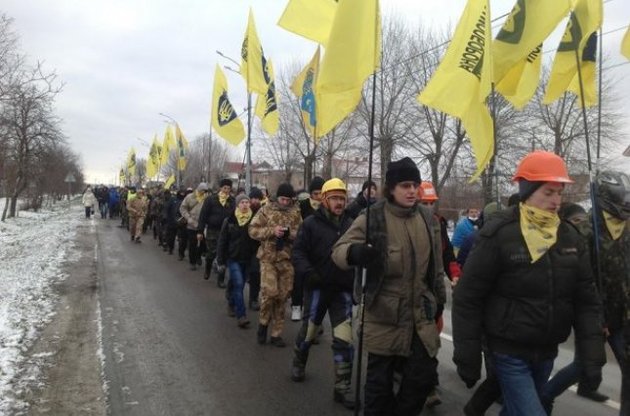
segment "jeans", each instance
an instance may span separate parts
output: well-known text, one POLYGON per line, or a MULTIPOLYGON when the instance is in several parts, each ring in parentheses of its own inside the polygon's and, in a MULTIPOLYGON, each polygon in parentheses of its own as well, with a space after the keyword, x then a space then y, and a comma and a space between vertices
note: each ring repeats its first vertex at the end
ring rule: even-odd
POLYGON ((502 390, 504 406, 501 411, 500 416, 546 416, 547 414, 543 407, 539 395, 552 370, 554 359, 546 359, 534 362, 506 354, 493 353, 493 357, 496 375, 502 390))
POLYGON ((621 401, 620 415, 630 414, 630 369, 627 354, 627 342, 623 334, 624 329, 622 328, 616 330, 612 330, 607 340, 618 362, 622 374, 621 391, 621 401))
POLYGON ((246 317, 246 311, 243 293, 247 271, 247 265, 233 260, 228 260, 227 265, 229 272, 230 284, 228 288, 229 298, 229 303, 234 309, 237 318, 246 317))
POLYGON ((108 202, 102 202, 100 203, 99 204, 99 209, 101 217, 102 218, 107 218, 108 209, 109 207, 108 202))

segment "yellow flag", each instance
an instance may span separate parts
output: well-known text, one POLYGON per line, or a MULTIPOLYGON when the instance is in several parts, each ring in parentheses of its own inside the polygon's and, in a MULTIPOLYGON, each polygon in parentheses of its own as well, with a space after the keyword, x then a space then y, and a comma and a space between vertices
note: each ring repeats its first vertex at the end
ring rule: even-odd
POLYGON ((168 163, 171 151, 175 149, 176 145, 172 130, 170 125, 167 125, 165 130, 162 148, 161 163, 162 165, 166 165, 168 163))
POLYGON ((127 170, 130 176, 134 176, 136 171, 136 155, 135 150, 132 146, 128 154, 127 165, 127 170))
POLYGON ((492 44, 492 53, 494 73, 493 77, 495 84, 499 83, 514 66, 522 64, 524 59, 540 44, 544 41, 555 28, 559 22, 570 11, 570 0, 517 0, 510 14, 492 44))
POLYGON ((177 146, 178 162, 178 169, 181 171, 185 170, 187 161, 187 150, 189 146, 188 142, 181 130, 178 124, 176 122, 175 129, 175 133, 177 146))
POLYGON ((378 0, 344 0, 338 4, 325 55, 321 64, 320 73, 317 78, 315 90, 317 113, 317 136, 321 137, 329 132, 348 116, 356 107, 360 100, 364 81, 380 66, 381 30, 379 6, 378 0))
POLYGON ((255 110, 255 114, 260 118, 263 130, 269 135, 273 135, 277 133, 279 126, 279 116, 273 68, 271 61, 270 59, 268 65, 270 80, 267 91, 265 95, 258 95, 255 110))
MULTIPOLYGON (((555 56, 543 101, 544 104, 549 104, 556 100, 566 91, 573 80, 577 75, 577 61, 581 62, 584 68, 584 51, 591 35, 598 30, 602 23, 602 0, 577 0, 575 7, 571 15, 562 39, 559 45, 555 56), (576 49, 579 53, 576 61, 576 49)), ((585 89, 595 90, 595 85, 585 85, 585 89)))
POLYGON ((291 90, 299 99, 300 107, 304 124, 308 132, 313 136, 317 123, 315 97, 314 89, 319 69, 320 53, 319 45, 314 56, 304 69, 298 74, 291 86, 291 90))
POLYGON ((158 172, 160 164, 160 146, 157 141, 157 137, 155 137, 151 145, 149 152, 149 157, 147 158, 146 165, 147 177, 150 178, 154 177, 158 172))
MULTIPOLYGON (((581 91, 584 90, 584 103, 586 107, 590 107, 596 105, 598 101, 597 91, 596 72, 597 32, 593 32, 589 37, 582 53, 582 58, 580 66, 582 81, 582 90, 580 87, 579 75, 576 73, 571 82, 567 90, 572 92, 579 97, 581 97, 581 91)), ((582 101, 580 98, 578 101, 579 106, 582 107, 582 101)))
POLYGON ((242 45, 241 53, 242 61, 241 59, 240 73, 244 78, 247 86, 248 92, 256 92, 260 94, 265 94, 267 90, 267 86, 269 82, 267 71, 267 65, 257 33, 252 9, 250 7, 248 23, 242 45))
POLYGON ((630 27, 629 27, 624 36, 621 46, 621 52, 623 56, 630 60, 630 27))
POLYGON ((456 117, 460 118, 470 140, 476 159, 476 171, 473 176, 472 181, 479 176, 490 160, 494 152, 494 137, 492 121, 485 101, 491 90, 492 76, 492 55, 488 49, 491 45, 490 16, 488 0, 469 0, 442 61, 426 87, 418 97, 420 103, 456 117))
POLYGON ((496 86, 496 90, 504 96, 516 109, 520 110, 530 101, 538 86, 542 62, 542 43, 528 54, 528 56, 519 63, 510 69, 500 82, 496 86))
POLYGON ((168 178, 164 184, 164 189, 168 189, 174 184, 176 179, 174 175, 172 173, 168 178))
POLYGON ((337 0, 290 0, 277 24, 281 27, 296 34, 319 43, 325 46, 327 45, 337 5, 337 0))
POLYGON ((119 174, 119 183, 120 185, 124 185, 126 181, 124 170, 125 169, 121 168, 119 174))
POLYGON ((228 98, 227 91, 227 81, 225 75, 218 64, 215 71, 213 94, 211 122, 218 135, 230 143, 236 146, 245 138, 245 133, 243 125, 228 98))

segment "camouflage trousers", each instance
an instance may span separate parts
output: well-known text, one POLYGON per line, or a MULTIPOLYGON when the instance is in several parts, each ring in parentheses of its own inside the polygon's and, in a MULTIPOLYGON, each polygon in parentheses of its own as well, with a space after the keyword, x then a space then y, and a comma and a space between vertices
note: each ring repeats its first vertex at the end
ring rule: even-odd
POLYGON ((260 262, 260 304, 259 323, 262 325, 271 325, 271 337, 278 337, 282 333, 284 325, 286 301, 293 287, 294 270, 290 260, 284 260, 272 263, 263 261, 260 262))
POLYGON ((143 226, 145 217, 141 217, 129 216, 129 230, 132 237, 136 238, 140 238, 142 234, 143 226))

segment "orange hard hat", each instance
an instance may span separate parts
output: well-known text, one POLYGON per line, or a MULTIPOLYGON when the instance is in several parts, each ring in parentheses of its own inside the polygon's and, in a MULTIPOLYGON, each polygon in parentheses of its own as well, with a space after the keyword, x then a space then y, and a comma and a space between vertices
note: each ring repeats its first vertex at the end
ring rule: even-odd
POLYGON ((427 202, 437 201, 439 199, 436 190, 431 182, 423 181, 418 188, 418 198, 420 201, 427 202))
POLYGON ((514 181, 525 180, 533 182, 545 182, 574 183, 569 177, 567 168, 563 159, 554 153, 545 151, 535 151, 528 154, 520 161, 515 174, 512 179, 514 181))

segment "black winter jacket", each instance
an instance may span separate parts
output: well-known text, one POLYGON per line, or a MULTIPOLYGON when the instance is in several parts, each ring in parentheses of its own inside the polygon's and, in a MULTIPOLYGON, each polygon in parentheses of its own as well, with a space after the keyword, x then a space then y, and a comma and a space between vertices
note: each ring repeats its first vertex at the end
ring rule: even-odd
POLYGON ((249 221, 242 226, 239 226, 236 216, 233 214, 224 220, 218 240, 217 247, 217 260, 219 264, 226 265, 228 260, 240 262, 249 265, 256 252, 258 245, 256 241, 249 237, 248 229, 252 216, 249 221))
POLYGON ((206 198, 201 209, 199 218, 197 232, 202 233, 206 227, 210 230, 218 231, 221 229, 224 219, 232 215, 235 209, 235 198, 230 195, 224 207, 219 201, 218 193, 206 198))
POLYGON ((556 357, 558 345, 566 340, 573 325, 576 335, 576 342, 586 372, 601 367, 605 361, 601 303, 597 294, 590 266, 589 254, 582 238, 572 226, 565 222, 560 224, 556 242, 544 256, 533 264, 520 229, 518 206, 498 213, 482 228, 464 267, 463 276, 454 290, 452 315, 454 346, 454 360, 461 376, 473 380, 479 379, 481 363, 481 343, 484 335, 491 351, 533 360, 556 357))
POLYGON ((353 220, 357 218, 361 211, 368 206, 368 202, 364 196, 362 191, 357 196, 352 203, 349 204, 346 208, 346 212, 353 220))
POLYGON ((165 207, 166 214, 165 219, 166 217, 166 223, 168 227, 174 228, 178 226, 177 222, 181 215, 179 211, 180 206, 183 200, 176 197, 171 197, 168 203, 165 207))
POLYGON ((341 218, 339 224, 336 224, 328 218, 323 206, 306 218, 300 228, 293 246, 292 260, 297 278, 306 279, 311 279, 310 283, 312 287, 326 290, 351 292, 353 290, 354 270, 345 271, 337 267, 331 258, 332 248, 337 241, 348 229, 354 220, 345 214, 341 218), (317 281, 311 281, 313 272, 317 277, 317 281))

